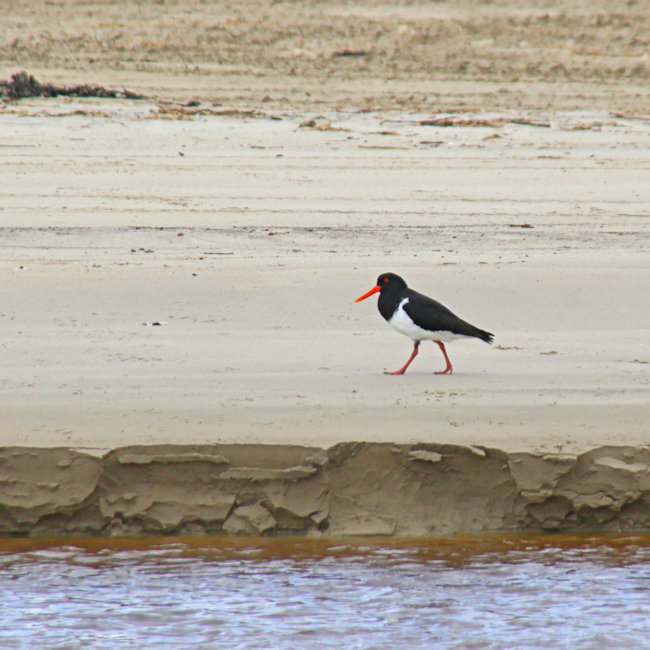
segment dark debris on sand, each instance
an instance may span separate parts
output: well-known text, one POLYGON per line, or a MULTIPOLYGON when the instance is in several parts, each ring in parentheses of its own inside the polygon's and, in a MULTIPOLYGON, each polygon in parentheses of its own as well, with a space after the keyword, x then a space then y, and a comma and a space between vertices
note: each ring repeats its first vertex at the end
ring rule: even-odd
POLYGON ((31 97, 53 97, 58 96, 139 99, 145 99, 143 95, 127 90, 116 90, 108 89, 98 86, 90 86, 86 84, 66 87, 60 87, 49 84, 42 84, 24 70, 13 75, 9 81, 0 81, 0 99, 7 100, 14 100, 31 97))

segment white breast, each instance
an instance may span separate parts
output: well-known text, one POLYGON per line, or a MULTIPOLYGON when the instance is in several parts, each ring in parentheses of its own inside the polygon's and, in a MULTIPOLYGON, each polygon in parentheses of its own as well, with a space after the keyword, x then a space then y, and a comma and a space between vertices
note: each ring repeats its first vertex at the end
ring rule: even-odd
POLYGON ((404 309, 403 306, 409 302, 409 298, 405 298, 399 303, 398 307, 391 318, 388 322, 396 331, 409 337, 414 341, 427 340, 431 340, 440 341, 444 343, 463 338, 467 338, 462 335, 456 334, 449 331, 430 331, 417 326, 411 319, 404 309))

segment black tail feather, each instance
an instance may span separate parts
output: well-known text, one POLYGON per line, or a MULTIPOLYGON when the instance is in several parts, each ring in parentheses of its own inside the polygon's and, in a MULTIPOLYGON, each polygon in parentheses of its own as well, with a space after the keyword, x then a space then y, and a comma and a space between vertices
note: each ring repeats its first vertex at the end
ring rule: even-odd
POLYGON ((494 334, 491 333, 486 331, 481 330, 477 330, 479 331, 478 338, 479 338, 489 344, 492 344, 494 338, 494 334))

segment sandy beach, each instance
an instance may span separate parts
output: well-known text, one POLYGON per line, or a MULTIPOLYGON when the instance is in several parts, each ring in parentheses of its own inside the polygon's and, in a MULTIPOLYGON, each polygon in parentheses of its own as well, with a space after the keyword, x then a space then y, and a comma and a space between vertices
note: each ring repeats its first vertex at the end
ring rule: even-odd
POLYGON ((88 83, 140 92, 147 99, 29 98, 0 103, 0 325, 3 476, 6 532, 47 531, 48 523, 75 531, 179 530, 188 525, 236 533, 265 532, 407 534, 530 527, 647 526, 648 419, 650 415, 650 256, 650 141, 648 44, 638 36, 650 13, 643 1, 615 11, 567 2, 550 12, 502 2, 473 12, 470 3, 394 6, 387 3, 297 5, 259 3, 259 13, 182 2, 89 8, 73 2, 59 31, 48 28, 64 7, 10 8, 17 21, 1 27, 0 80, 24 69, 43 82, 62 84, 88 83), (428 342, 404 377, 385 376, 406 362, 412 344, 385 324, 372 300, 353 304, 385 270, 395 272, 466 319, 496 334, 494 345, 462 340, 448 346, 455 374, 436 376, 445 363, 437 347, 428 342), (454 511, 488 461, 471 494, 485 494, 461 518, 454 511), (209 517, 191 499, 193 482, 204 471, 201 507, 215 509, 209 517), (163 486, 180 467, 184 473, 171 497, 163 486), (38 448, 42 477, 29 473, 38 448), (391 495, 395 485, 410 486, 403 500, 391 495))

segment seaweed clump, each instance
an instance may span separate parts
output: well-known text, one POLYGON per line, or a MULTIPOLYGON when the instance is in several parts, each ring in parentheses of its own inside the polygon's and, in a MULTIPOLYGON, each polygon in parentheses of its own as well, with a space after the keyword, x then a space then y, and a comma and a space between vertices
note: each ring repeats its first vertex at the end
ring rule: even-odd
POLYGON ((146 98, 142 95, 125 89, 121 90, 108 89, 100 86, 91 86, 86 84, 71 86, 57 86, 47 83, 40 83, 34 76, 22 71, 12 75, 8 81, 0 81, 0 99, 9 101, 33 97, 55 97, 59 96, 78 97, 115 98, 137 100, 146 98))

